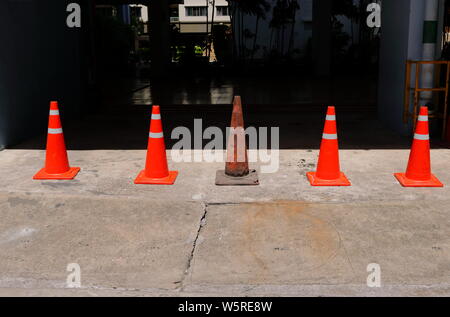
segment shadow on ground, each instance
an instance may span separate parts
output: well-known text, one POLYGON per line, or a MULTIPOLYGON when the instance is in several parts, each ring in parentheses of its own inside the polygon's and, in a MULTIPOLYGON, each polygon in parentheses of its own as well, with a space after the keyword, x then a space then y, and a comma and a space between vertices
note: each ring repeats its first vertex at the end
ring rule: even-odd
MULTIPOLYGON (((135 105, 131 107, 125 106, 126 111, 121 111, 117 109, 103 109, 103 113, 91 114, 82 119, 63 123, 66 142, 69 149, 76 150, 109 149, 145 149, 147 145, 147 139, 151 109, 151 105, 135 105)), ((280 149, 317 149, 320 145, 326 107, 310 106, 245 106, 244 117, 246 127, 252 126, 257 128, 266 127, 280 127, 280 149)), ((410 147, 410 139, 396 134, 385 127, 376 119, 376 113, 371 110, 354 112, 349 109, 337 107, 340 144, 342 149, 404 149, 410 147)), ((167 148, 171 148, 178 140, 172 140, 170 136, 173 129, 180 126, 188 127, 193 135, 194 127, 194 119, 202 119, 202 131, 211 126, 216 126, 224 131, 228 125, 231 117, 231 105, 204 106, 200 105, 192 106, 182 105, 178 106, 161 106, 167 148)), ((45 149, 45 133, 14 147, 16 149, 45 149)), ((203 139, 203 146, 210 141, 203 139)))
MULTIPOLYGON (((112 81, 99 90, 101 103, 82 118, 68 121, 62 117, 67 147, 73 150, 116 149, 146 149, 152 101, 156 100, 161 106, 167 148, 171 148, 178 140, 171 140, 171 133, 174 128, 184 126, 194 132, 194 119, 202 119, 202 130, 214 125, 224 131, 230 122, 232 97, 238 88, 230 84, 213 82, 172 85, 152 84, 145 81, 132 81, 112 81)), ((299 88, 302 92, 298 93, 292 92, 293 96, 286 99, 282 92, 294 90, 293 85, 273 90, 268 87, 264 93, 261 87, 266 87, 258 82, 258 96, 254 96, 248 91, 242 91, 245 127, 279 127, 280 135, 280 149, 319 149, 327 102, 315 91, 314 86, 299 88)), ((373 100, 368 104, 363 102, 361 95, 351 96, 337 96, 336 103, 340 148, 345 149, 406 149, 410 147, 411 139, 397 134, 385 127, 377 118, 376 108, 373 100)), ((16 149, 45 149, 46 127, 42 127, 42 134, 12 148, 16 149)), ((441 143, 435 143, 433 147, 443 147, 441 143)), ((203 140, 203 146, 211 140, 203 140)))

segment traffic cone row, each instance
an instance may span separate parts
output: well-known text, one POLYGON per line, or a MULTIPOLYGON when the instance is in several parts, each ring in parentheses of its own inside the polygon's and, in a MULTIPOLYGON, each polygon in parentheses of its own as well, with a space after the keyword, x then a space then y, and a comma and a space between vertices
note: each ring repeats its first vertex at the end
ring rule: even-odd
MULTIPOLYGON (((445 186, 431 173, 430 146, 430 142, 428 120, 428 107, 421 107, 408 165, 406 173, 394 173, 395 176, 402 186, 407 187, 441 187, 445 186)), ((351 186, 350 182, 345 175, 340 170, 337 129, 336 126, 336 115, 334 106, 328 108, 316 172, 310 172, 306 174, 312 186, 351 186)))
MULTIPOLYGON (((216 172, 216 185, 226 186, 255 185, 259 184, 258 176, 255 170, 249 169, 247 149, 241 100, 239 96, 235 96, 233 103, 233 109, 231 123, 231 131, 227 148, 227 159, 224 170, 216 172)), ((428 118, 428 107, 421 107, 413 143, 406 172, 393 174, 403 187, 440 187, 444 186, 431 172, 428 118)), ((328 107, 316 171, 307 173, 307 177, 312 186, 351 186, 350 182, 340 169, 339 154, 335 107, 328 107)), ((145 169, 140 172, 133 183, 138 184, 147 184, 170 185, 174 184, 179 171, 169 171, 168 166, 160 110, 159 106, 153 106, 151 120, 145 169)), ((70 167, 64 140, 57 102, 51 101, 45 166, 32 179, 73 179, 81 169, 77 167, 70 167)))

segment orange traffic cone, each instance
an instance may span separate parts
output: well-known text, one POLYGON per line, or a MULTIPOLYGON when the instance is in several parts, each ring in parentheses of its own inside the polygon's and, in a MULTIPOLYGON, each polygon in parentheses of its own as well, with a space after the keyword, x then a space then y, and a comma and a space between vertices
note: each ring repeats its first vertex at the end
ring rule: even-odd
POLYGON ((69 165, 67 153, 58 108, 58 104, 55 100, 50 103, 50 108, 46 154, 45 167, 38 172, 33 178, 36 180, 47 180, 51 179, 64 180, 73 179, 81 169, 78 167, 70 167, 69 165))
POLYGON ((258 176, 256 170, 249 170, 247 149, 244 126, 243 114, 241 100, 240 96, 234 96, 231 124, 231 130, 229 140, 228 140, 225 170, 219 170, 216 174, 216 185, 223 186, 230 186, 259 185, 258 176))
POLYGON ((340 170, 338 142, 336 123, 335 107, 331 106, 328 108, 324 130, 317 167, 317 171, 307 173, 307 176, 312 186, 351 186, 350 182, 344 174, 340 170))
POLYGON ((169 171, 168 168, 165 145, 162 126, 160 110, 159 106, 154 105, 152 111, 149 137, 148 142, 148 146, 145 169, 139 173, 134 182, 136 184, 147 184, 170 185, 174 184, 179 171, 169 171))
POLYGON ((421 107, 413 142, 412 148, 410 154, 409 161, 406 173, 398 173, 394 174, 403 187, 443 187, 444 185, 431 173, 430 150, 428 116, 428 107, 421 107))

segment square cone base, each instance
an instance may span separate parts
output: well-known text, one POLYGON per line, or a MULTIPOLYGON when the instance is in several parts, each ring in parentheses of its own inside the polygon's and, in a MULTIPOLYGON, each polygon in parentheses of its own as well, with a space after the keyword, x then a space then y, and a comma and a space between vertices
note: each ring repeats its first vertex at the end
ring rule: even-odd
POLYGON ((225 174, 225 170, 219 170, 218 172, 217 170, 215 184, 219 186, 254 186, 259 185, 259 181, 258 176, 256 170, 250 170, 248 175, 241 177, 235 177, 225 174))
POLYGON ((178 175, 178 171, 169 171, 169 175, 167 177, 161 178, 150 178, 146 176, 145 175, 145 170, 142 170, 136 178, 134 182, 135 184, 166 185, 173 185, 178 175))
POLYGON ((316 172, 307 172, 307 177, 310 182, 312 186, 351 186, 351 183, 347 178, 344 173, 340 173, 340 177, 338 179, 330 180, 324 180, 316 177, 316 172))
POLYGON ((33 179, 36 180, 69 180, 74 179, 80 170, 80 168, 78 167, 71 167, 67 172, 59 174, 50 174, 45 171, 45 168, 42 168, 38 173, 34 175, 33 179))
POLYGON ((403 187, 444 187, 444 186, 432 173, 430 180, 422 181, 412 180, 407 178, 405 174, 406 173, 395 173, 394 175, 403 187))

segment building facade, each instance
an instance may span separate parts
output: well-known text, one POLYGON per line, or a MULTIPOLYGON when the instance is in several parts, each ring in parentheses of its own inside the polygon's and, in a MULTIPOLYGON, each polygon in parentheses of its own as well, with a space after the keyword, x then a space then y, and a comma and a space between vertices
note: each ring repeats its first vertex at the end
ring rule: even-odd
POLYGON ((184 0, 184 4, 175 4, 171 6, 176 6, 176 10, 172 10, 171 19, 171 23, 176 23, 179 27, 180 33, 202 33, 211 32, 211 28, 213 24, 229 24, 231 19, 230 19, 228 3, 226 0, 184 0))
MULTIPOLYGON (((60 100, 64 109, 65 118, 76 117, 86 112, 86 84, 90 79, 86 47, 92 32, 89 28, 89 7, 91 2, 80 0, 82 8, 82 28, 71 28, 66 25, 67 5, 73 0, 36 0, 18 1, 6 0, 0 2, 0 38, 3 44, 0 50, 0 148, 16 144, 45 131, 48 118, 48 102, 53 99, 60 100)), ((442 58, 444 26, 450 31, 450 25, 445 25, 444 21, 449 19, 449 0, 383 0, 381 16, 381 41, 380 48, 377 108, 380 120, 396 131, 406 134, 412 131, 402 120, 405 89, 405 72, 407 60, 426 60, 442 58)), ((320 72, 326 75, 331 51, 329 44, 330 32, 329 24, 332 0, 302 0, 299 12, 299 27, 305 28, 304 36, 311 32, 313 39, 313 50, 320 72)), ((206 0, 186 0, 181 4, 176 4, 178 11, 178 22, 182 32, 205 32, 205 23, 231 23, 227 15, 226 0, 216 0, 214 11, 209 5, 205 13, 206 0)), ((170 56, 170 17, 168 4, 161 1, 149 1, 150 6, 155 6, 155 10, 149 10, 152 43, 155 48, 152 57, 155 66, 161 65, 161 73, 167 70, 165 62, 170 56)))

